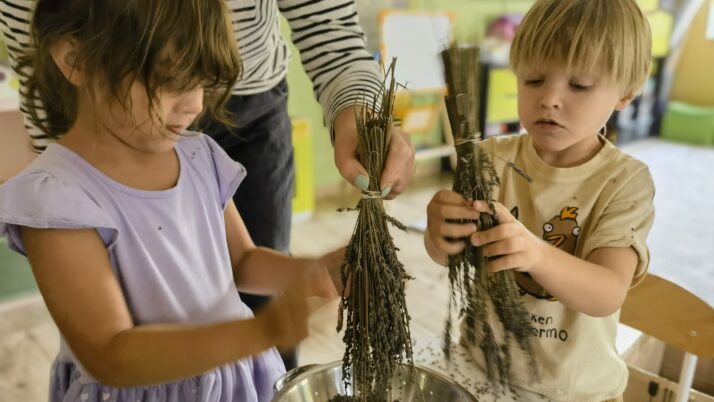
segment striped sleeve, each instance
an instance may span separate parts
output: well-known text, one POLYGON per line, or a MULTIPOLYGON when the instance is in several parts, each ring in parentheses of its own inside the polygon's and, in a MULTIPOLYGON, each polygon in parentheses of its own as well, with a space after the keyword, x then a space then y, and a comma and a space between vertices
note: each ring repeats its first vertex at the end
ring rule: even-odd
MULTIPOLYGON (((30 46, 29 29, 29 23, 34 0, 0 0, 0 26, 10 57, 11 66, 19 78, 20 86, 20 108, 23 114, 25 126, 31 138, 33 149, 38 153, 42 152, 51 141, 48 136, 32 123, 29 118, 28 104, 33 100, 26 89, 27 78, 32 71, 27 67, 20 70, 17 63, 18 56, 30 46)), ((45 117, 41 113, 40 118, 45 117)))
POLYGON ((302 63, 307 74, 313 83, 315 94, 324 111, 326 122, 334 142, 332 123, 340 111, 356 102, 372 104, 372 95, 378 93, 382 84, 382 74, 380 66, 366 50, 364 34, 358 22, 358 17, 354 0, 278 0, 279 9, 290 25, 292 33, 292 41, 299 51, 302 63))

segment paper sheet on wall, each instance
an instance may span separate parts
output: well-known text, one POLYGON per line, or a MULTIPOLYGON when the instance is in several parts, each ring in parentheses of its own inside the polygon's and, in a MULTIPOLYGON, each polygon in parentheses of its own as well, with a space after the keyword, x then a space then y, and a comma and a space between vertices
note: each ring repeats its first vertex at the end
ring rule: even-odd
POLYGON ((451 22, 449 16, 445 13, 432 14, 420 13, 413 14, 400 12, 384 15, 382 30, 382 55, 386 65, 392 57, 397 57, 398 61, 396 67, 395 76, 398 82, 406 86, 410 89, 432 89, 444 87, 443 66, 440 56, 440 52, 449 45, 451 22))

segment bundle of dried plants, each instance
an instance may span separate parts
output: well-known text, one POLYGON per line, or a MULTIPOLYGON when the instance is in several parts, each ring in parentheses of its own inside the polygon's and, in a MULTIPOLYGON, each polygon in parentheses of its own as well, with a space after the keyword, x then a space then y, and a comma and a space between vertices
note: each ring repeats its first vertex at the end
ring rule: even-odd
MULTIPOLYGON (((390 131, 393 121, 392 114, 395 94, 394 61, 391 62, 381 92, 370 103, 377 106, 358 108, 356 115, 358 134, 358 158, 369 174, 369 186, 357 205, 358 217, 352 237, 347 247, 341 273, 344 290, 340 304, 337 331, 345 327, 344 340, 346 348, 343 360, 343 377, 346 383, 352 386, 353 400, 368 401, 390 401, 392 378, 402 363, 406 362, 413 367, 412 350, 409 326, 410 317, 408 313, 405 298, 405 282, 409 277, 397 257, 396 248, 388 229, 388 222, 403 230, 404 226, 386 214, 379 187, 381 175, 390 143, 390 131)), ((337 396, 333 401, 344 400, 345 396, 337 396)))
MULTIPOLYGON (((452 311, 458 311, 459 317, 464 317, 463 335, 471 345, 478 345, 483 352, 489 379, 500 384, 510 384, 511 343, 515 342, 531 359, 531 364, 535 371, 530 341, 533 332, 528 313, 520 301, 517 285, 511 270, 491 274, 485 266, 486 258, 481 251, 481 247, 475 247, 466 239, 459 240, 466 240, 467 246, 461 253, 449 257, 448 263, 450 288, 449 311, 444 334, 444 352, 449 359, 452 325, 452 311)), ((442 52, 448 94, 445 99, 457 155, 457 162, 453 190, 464 196, 468 201, 486 200, 494 212, 494 188, 501 183, 490 155, 478 143, 483 139, 479 130, 479 47, 454 45, 442 52)), ((479 231, 485 231, 498 224, 494 214, 482 214, 475 222, 479 231)), ((506 162, 521 174, 526 175, 511 163, 506 162)))

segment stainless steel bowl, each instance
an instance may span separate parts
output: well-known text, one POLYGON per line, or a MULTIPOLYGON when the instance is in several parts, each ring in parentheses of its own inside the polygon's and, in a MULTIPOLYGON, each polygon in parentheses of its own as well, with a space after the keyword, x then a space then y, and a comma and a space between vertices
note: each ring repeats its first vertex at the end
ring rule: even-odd
MULTIPOLYGON (((351 389, 346 389, 342 380, 342 362, 335 362, 331 364, 300 367, 289 372, 275 383, 276 394, 272 402, 326 402, 331 398, 337 395, 352 395, 351 389)), ((463 387, 452 380, 430 369, 415 365, 416 379, 412 369, 404 364, 393 379, 391 397, 389 402, 396 400, 403 402, 477 402, 476 398, 463 387)))

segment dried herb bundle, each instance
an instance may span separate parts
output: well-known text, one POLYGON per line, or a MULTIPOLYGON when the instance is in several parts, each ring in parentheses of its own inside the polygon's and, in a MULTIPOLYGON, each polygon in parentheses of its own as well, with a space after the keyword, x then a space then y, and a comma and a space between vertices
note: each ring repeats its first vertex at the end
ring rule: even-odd
MULTIPOLYGON (((528 314, 520 301, 517 286, 511 270, 491 274, 485 267, 486 258, 481 251, 481 247, 475 247, 467 241, 467 247, 459 254, 450 256, 448 262, 450 289, 449 312, 444 335, 444 352, 448 359, 452 327, 451 312, 458 308, 459 316, 465 317, 464 335, 470 344, 478 344, 484 355, 489 379, 504 384, 510 384, 510 345, 513 340, 531 359, 532 366, 535 370, 530 341, 533 331, 528 314), (497 317, 501 331, 492 327, 497 317)), ((461 194, 469 201, 486 200, 494 211, 494 187, 501 183, 490 155, 478 145, 482 135, 478 132, 479 88, 479 47, 454 45, 442 52, 449 95, 445 99, 457 154, 457 162, 453 190, 461 194)), ((482 214, 475 223, 480 232, 498 225, 495 215, 482 214)), ((522 174, 511 162, 506 163, 522 174)))
POLYGON ((358 132, 358 158, 368 172, 370 180, 368 191, 364 192, 356 208, 359 212, 354 232, 346 250, 345 259, 341 268, 341 275, 345 290, 340 303, 337 330, 345 329, 344 340, 346 349, 343 360, 343 378, 347 384, 351 383, 354 394, 353 400, 370 401, 388 401, 393 375, 404 360, 413 366, 409 321, 405 298, 405 282, 409 277, 397 258, 396 249, 388 229, 388 222, 404 230, 404 226, 386 214, 380 194, 379 184, 389 146, 395 90, 394 65, 393 60, 386 74, 387 78, 378 97, 370 103, 377 105, 374 110, 365 107, 359 108, 356 116, 358 132))

